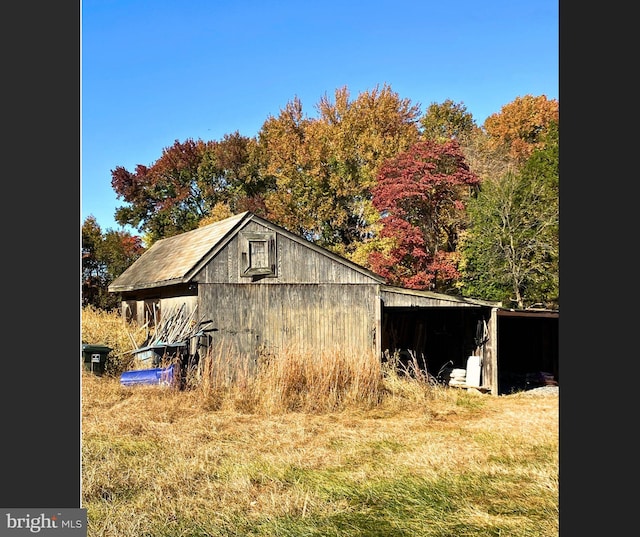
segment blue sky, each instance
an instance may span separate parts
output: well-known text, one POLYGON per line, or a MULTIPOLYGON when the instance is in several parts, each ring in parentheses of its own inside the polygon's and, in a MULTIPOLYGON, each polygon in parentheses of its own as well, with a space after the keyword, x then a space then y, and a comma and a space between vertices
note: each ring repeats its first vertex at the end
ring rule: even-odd
POLYGON ((84 0, 81 4, 81 220, 93 214, 103 231, 122 228, 114 220, 115 209, 124 204, 111 188, 111 170, 120 165, 133 172, 137 164, 150 165, 160 157, 163 149, 186 139, 217 140, 238 130, 243 136, 255 137, 268 116, 275 115, 297 96, 307 116, 316 117, 316 105, 324 94, 332 98, 336 88, 347 87, 353 99, 361 92, 388 84, 399 96, 420 105, 422 112, 432 103, 448 99, 464 104, 478 125, 520 95, 545 95, 550 99, 559 99, 559 8, 557 0, 461 0, 454 2, 423 0, 325 0, 321 2, 294 0, 84 0))

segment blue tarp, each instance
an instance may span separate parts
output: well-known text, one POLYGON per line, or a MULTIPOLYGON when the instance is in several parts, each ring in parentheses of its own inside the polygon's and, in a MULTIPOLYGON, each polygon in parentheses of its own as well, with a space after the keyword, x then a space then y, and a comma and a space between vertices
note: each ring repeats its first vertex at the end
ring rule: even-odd
POLYGON ((172 385, 174 381, 174 364, 165 368, 157 368, 140 370, 128 371, 121 374, 120 379, 120 383, 125 386, 132 385, 172 385))

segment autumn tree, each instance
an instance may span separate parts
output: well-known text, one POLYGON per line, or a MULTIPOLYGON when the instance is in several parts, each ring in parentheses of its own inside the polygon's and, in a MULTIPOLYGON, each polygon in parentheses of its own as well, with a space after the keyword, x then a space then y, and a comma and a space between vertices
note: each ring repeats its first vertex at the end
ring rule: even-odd
POLYGON ((225 134, 222 140, 211 143, 217 173, 220 178, 215 196, 211 196, 209 216, 215 216, 216 212, 224 213, 222 206, 226 207, 230 215, 245 211, 250 211, 259 215, 266 216, 265 195, 275 188, 275 184, 270 177, 260 175, 259 154, 256 139, 242 136, 237 131, 231 134, 225 134))
POLYGON ((265 203, 270 218, 289 230, 312 240, 320 233, 319 221, 317 217, 317 208, 324 189, 319 183, 321 179, 316 172, 317 162, 313 162, 310 149, 312 144, 309 140, 309 127, 312 122, 304 113, 301 101, 296 97, 282 109, 277 117, 269 116, 258 133, 257 143, 258 147, 257 153, 261 176, 276 186, 266 194, 265 203))
POLYGON ((217 204, 227 205, 233 212, 251 204, 246 200, 260 196, 263 185, 256 177, 257 166, 251 167, 253 149, 251 140, 236 133, 226 136, 220 141, 205 142, 201 140, 188 139, 183 142, 176 141, 171 147, 163 149, 161 157, 150 166, 138 165, 133 173, 118 165, 112 172, 112 185, 119 199, 123 199, 129 204, 116 210, 116 221, 123 225, 129 225, 145 232, 150 242, 196 228, 201 220, 206 217, 217 204))
POLYGON ((484 121, 483 129, 490 138, 493 146, 503 145, 507 148, 511 157, 520 164, 524 163, 532 154, 535 149, 542 149, 548 126, 559 121, 559 102, 555 99, 549 99, 544 95, 536 96, 526 95, 518 98, 502 107, 500 112, 490 116, 484 121))
POLYGON ((386 84, 360 93, 352 101, 347 87, 336 89, 333 101, 326 94, 317 105, 319 116, 319 134, 324 150, 323 168, 326 172, 330 191, 334 196, 325 200, 325 209, 329 216, 326 222, 328 243, 337 251, 353 259, 357 257, 358 251, 367 240, 376 235, 379 215, 371 203, 379 169, 386 160, 407 149, 418 140, 419 105, 406 98, 402 98, 386 84))
POLYGON ((380 169, 377 185, 373 189, 373 205, 383 215, 380 238, 387 241, 385 250, 370 252, 369 263, 372 270, 385 277, 388 283, 415 289, 427 289, 439 291, 451 291, 459 277, 456 250, 460 229, 464 224, 464 202, 469 190, 478 184, 479 178, 469 170, 457 141, 453 140, 438 142, 430 139, 416 143, 406 151, 387 161, 380 169))
POLYGON ((112 281, 126 270, 144 251, 141 238, 124 231, 116 231, 109 228, 104 234, 94 216, 90 216, 85 219, 82 228, 82 304, 109 310, 119 306, 119 298, 116 294, 108 293, 108 287, 112 281))
POLYGON ((509 171, 514 171, 518 169, 519 165, 517 161, 510 155, 509 149, 506 145, 497 144, 481 129, 476 129, 461 142, 461 148, 470 169, 480 178, 481 182, 485 180, 504 175, 509 171))
POLYGON ((449 99, 440 103, 432 103, 427 109, 426 113, 420 120, 422 138, 438 141, 444 141, 454 139, 458 141, 468 166, 481 180, 487 177, 493 177, 504 174, 508 170, 517 164, 509 154, 509 147, 495 142, 484 130, 478 127, 471 113, 467 112, 466 106, 462 103, 455 103, 449 99))
POLYGON ((422 137, 433 140, 440 141, 455 139, 460 142, 472 134, 478 127, 471 114, 463 103, 455 103, 450 98, 440 103, 434 102, 429 105, 423 117, 419 121, 421 128, 422 137))
POLYGON ((287 104, 278 117, 268 117, 258 136, 263 174, 274 178, 277 187, 268 195, 267 206, 272 217, 287 228, 333 250, 346 255, 352 254, 361 241, 372 234, 371 224, 379 217, 371 205, 371 189, 375 183, 377 170, 384 160, 409 147, 418 137, 417 120, 419 108, 407 99, 402 99, 386 85, 362 93, 352 100, 346 86, 335 91, 333 102, 326 94, 317 105, 318 117, 311 118, 304 114, 300 100, 296 98, 287 104))
POLYGON ((161 157, 149 167, 138 164, 133 174, 122 167, 117 167, 112 172, 112 185, 118 197, 128 202, 130 206, 117 209, 115 217, 120 224, 127 224, 147 233, 154 240, 196 228, 198 222, 207 212, 205 196, 216 190, 213 159, 208 157, 208 147, 203 141, 189 139, 184 142, 175 141, 173 146, 163 149, 161 157))
POLYGON ((506 306, 522 308, 534 305, 549 307, 557 307, 558 297, 559 213, 558 126, 555 121, 546 125, 545 134, 541 139, 541 149, 534 149, 532 154, 519 172, 509 171, 499 178, 483 181, 478 197, 469 202, 470 227, 462 241, 461 250, 462 293, 467 296, 500 301, 506 306))

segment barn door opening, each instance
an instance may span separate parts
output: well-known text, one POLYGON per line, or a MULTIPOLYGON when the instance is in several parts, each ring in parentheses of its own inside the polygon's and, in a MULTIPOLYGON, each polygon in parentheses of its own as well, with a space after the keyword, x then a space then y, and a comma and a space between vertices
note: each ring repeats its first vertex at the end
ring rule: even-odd
POLYGON ((485 337, 484 328, 482 313, 479 309, 439 307, 409 308, 390 308, 383 309, 382 350, 392 354, 397 351, 406 357, 413 355, 418 359, 418 363, 424 362, 427 371, 435 377, 439 370, 448 364, 453 368, 466 368, 468 357, 475 353, 478 341, 481 345, 485 337))

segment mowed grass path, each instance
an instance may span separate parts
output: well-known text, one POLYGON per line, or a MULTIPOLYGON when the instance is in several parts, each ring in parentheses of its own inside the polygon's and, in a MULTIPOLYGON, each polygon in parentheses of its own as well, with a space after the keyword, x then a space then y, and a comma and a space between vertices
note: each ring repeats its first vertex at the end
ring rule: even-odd
POLYGON ((558 397, 523 393, 500 397, 470 393, 457 389, 433 389, 423 401, 390 396, 371 409, 348 408, 337 412, 243 412, 208 402, 200 393, 148 386, 122 387, 116 379, 82 373, 82 506, 88 510, 88 536, 130 537, 227 536, 381 536, 474 536, 545 537, 558 535, 558 397))

